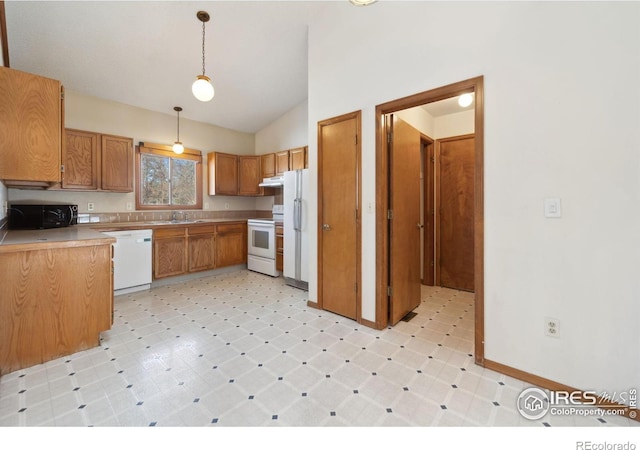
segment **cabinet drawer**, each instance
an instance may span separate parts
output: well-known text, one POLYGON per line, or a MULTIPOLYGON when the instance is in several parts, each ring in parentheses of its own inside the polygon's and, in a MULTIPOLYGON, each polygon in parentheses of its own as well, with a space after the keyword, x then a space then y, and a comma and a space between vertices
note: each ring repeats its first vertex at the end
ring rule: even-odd
POLYGON ((278 235, 276 235, 276 251, 278 252, 282 252, 283 250, 283 237, 278 235))
POLYGON ((185 236, 186 231, 186 227, 177 227, 175 228, 156 228, 153 232, 154 238, 175 237, 180 237, 185 236))
POLYGON ((246 225, 243 223, 235 223, 231 224, 218 224, 216 227, 216 231, 219 233, 228 233, 243 232, 245 229, 246 225))
POLYGON ((284 233, 284 229, 282 225, 276 225, 275 230, 276 235, 283 235, 284 233))
POLYGON ((213 234, 215 231, 215 225, 213 224, 206 224, 208 225, 204 225, 192 226, 188 227, 188 234, 190 235, 207 234, 213 234))

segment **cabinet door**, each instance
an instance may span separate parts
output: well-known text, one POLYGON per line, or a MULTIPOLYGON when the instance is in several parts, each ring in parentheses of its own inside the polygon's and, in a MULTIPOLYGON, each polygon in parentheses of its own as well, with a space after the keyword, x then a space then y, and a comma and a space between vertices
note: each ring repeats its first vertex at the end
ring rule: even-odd
POLYGON ((185 231, 184 227, 175 229, 159 230, 154 231, 153 245, 154 243, 153 254, 153 258, 154 262, 153 267, 154 279, 164 278, 165 277, 184 274, 187 270, 187 249, 185 231))
POLYGON ((283 272, 283 268, 284 240, 284 230, 282 225, 276 225, 276 270, 282 272, 283 272))
POLYGON ((290 170, 294 170, 303 169, 306 167, 306 147, 300 147, 302 148, 293 149, 289 151, 289 164, 290 170))
POLYGON ((275 154, 276 170, 276 175, 283 175, 286 171, 290 170, 289 163, 289 150, 285 151, 279 152, 275 154))
POLYGON ((59 81, 0 66, 0 125, 0 180, 5 180, 48 184, 61 182, 60 170, 63 121, 61 91, 62 87, 59 81))
POLYGON ((97 133, 86 132, 78 130, 65 129, 65 143, 62 148, 62 164, 64 168, 62 179, 62 189, 70 189, 97 190, 99 185, 99 153, 98 149, 99 137, 97 133))
POLYGON ((237 195, 238 191, 238 156, 236 155, 215 152, 207 154, 209 185, 209 195, 237 195))
POLYGON ((105 190, 119 192, 133 192, 133 140, 130 138, 107 135, 101 135, 101 188, 105 190))
POLYGON ((275 168, 275 153, 270 153, 268 154, 261 155, 261 166, 262 178, 267 178, 275 176, 276 171, 275 168))
POLYGON ((217 226, 215 249, 216 257, 216 268, 246 263, 247 259, 247 232, 246 224, 226 224, 217 226))
POLYGON ((239 156, 239 186, 238 195, 256 196, 261 194, 261 189, 258 185, 261 181, 261 170, 260 166, 261 156, 239 156))
POLYGON ((215 266, 215 260, 214 233, 207 234, 191 235, 188 237, 189 255, 189 272, 194 272, 213 269, 215 266))

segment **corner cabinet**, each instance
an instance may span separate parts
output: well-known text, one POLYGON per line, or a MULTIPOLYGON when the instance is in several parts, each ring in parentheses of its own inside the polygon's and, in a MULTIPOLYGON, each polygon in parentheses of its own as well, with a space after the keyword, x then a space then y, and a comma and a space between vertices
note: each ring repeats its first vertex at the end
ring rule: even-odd
POLYGON ((65 144, 62 149, 62 161, 63 171, 61 188, 73 190, 94 190, 114 192, 133 192, 133 138, 122 137, 71 129, 65 129, 65 144))
POLYGON ((47 187, 61 180, 60 175, 62 134, 64 118, 63 105, 63 87, 59 81, 0 66, 0 148, 0 178, 8 187, 47 187))

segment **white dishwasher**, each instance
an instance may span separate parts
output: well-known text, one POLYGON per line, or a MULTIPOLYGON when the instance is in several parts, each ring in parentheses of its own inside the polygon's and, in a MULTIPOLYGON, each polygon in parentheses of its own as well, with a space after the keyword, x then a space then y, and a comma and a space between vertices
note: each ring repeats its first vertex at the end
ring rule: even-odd
POLYGON ((153 233, 151 229, 146 229, 142 230, 137 230, 106 232, 104 233, 117 239, 114 245, 114 295, 119 295, 146 289, 149 289, 152 279, 152 237, 153 233))

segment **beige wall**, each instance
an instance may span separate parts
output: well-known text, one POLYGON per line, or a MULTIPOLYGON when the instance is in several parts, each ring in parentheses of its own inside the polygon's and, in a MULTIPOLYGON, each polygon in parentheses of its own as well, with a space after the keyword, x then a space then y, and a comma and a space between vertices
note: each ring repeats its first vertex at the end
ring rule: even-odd
MULTIPOLYGON (((141 141, 164 144, 172 144, 176 138, 176 113, 159 113, 115 102, 109 101, 67 90, 65 96, 65 127, 132 137, 135 145, 141 141)), ((254 134, 240 132, 186 119, 181 114, 180 123, 180 137, 186 148, 201 150, 206 164, 206 152, 217 151, 238 154, 254 154, 254 134)), ((50 201, 61 201, 78 203, 80 212, 87 212, 87 203, 94 202, 96 213, 126 211, 126 203, 136 203, 134 194, 28 190, 8 189, 8 201, 32 199, 50 201)), ((255 198, 207 196, 207 171, 203 170, 203 210, 254 210, 256 202, 255 198)), ((2 189, 0 189, 0 200, 2 197, 2 189)))

